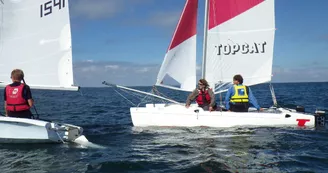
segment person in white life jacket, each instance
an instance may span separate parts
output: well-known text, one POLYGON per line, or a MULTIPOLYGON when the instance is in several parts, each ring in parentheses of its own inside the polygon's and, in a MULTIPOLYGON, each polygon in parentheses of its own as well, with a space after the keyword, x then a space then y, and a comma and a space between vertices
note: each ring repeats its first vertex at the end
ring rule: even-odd
POLYGON ((211 88, 209 88, 208 82, 204 79, 200 79, 198 83, 198 88, 193 91, 188 97, 186 103, 186 108, 189 108, 192 101, 196 100, 197 103, 199 107, 201 107, 205 110, 213 111, 215 110, 217 106, 216 107, 215 97, 214 93, 211 88))
POLYGON ((30 110, 30 109, 33 105, 33 101, 31 91, 29 86, 24 83, 20 83, 24 78, 24 74, 22 70, 18 69, 14 69, 11 74, 11 78, 13 83, 6 86, 4 91, 5 115, 10 117, 25 118, 32 118, 32 114, 30 110))

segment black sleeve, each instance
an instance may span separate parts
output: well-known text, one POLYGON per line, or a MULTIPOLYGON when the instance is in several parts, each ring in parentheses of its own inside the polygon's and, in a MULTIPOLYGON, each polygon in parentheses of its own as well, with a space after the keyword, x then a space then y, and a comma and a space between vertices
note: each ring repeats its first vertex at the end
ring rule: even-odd
POLYGON ((28 85, 25 85, 23 91, 23 97, 25 100, 32 99, 32 96, 30 88, 28 85))
POLYGON ((6 88, 5 86, 4 93, 4 101, 6 101, 6 88))
POLYGON ((249 96, 249 89, 247 85, 246 87, 246 91, 248 96, 249 96))

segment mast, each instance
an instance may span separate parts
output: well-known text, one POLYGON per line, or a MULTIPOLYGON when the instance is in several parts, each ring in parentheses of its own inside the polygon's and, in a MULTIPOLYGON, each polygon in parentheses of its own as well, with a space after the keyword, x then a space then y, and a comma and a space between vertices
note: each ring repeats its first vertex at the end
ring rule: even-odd
POLYGON ((209 3, 208 1, 210 0, 205 0, 205 7, 204 28, 203 46, 203 51, 202 68, 202 78, 205 78, 205 74, 206 60, 206 55, 207 45, 207 41, 208 25, 208 15, 209 3))

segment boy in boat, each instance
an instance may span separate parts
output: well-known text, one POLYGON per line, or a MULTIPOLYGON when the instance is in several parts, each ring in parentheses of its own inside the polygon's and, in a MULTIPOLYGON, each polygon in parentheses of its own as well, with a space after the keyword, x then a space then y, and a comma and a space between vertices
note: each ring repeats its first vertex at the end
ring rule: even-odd
POLYGON ((256 99, 252 93, 251 89, 247 86, 243 85, 243 79, 241 75, 235 75, 233 78, 233 86, 229 88, 226 94, 225 102, 226 104, 226 108, 228 111, 239 112, 248 112, 249 107, 249 103, 251 103, 257 110, 262 111, 263 110, 258 104, 256 99))
POLYGON ((25 118, 32 118, 32 114, 30 110, 30 107, 34 106, 33 105, 33 101, 31 91, 29 86, 24 83, 21 83, 22 79, 24 82, 24 74, 22 70, 18 69, 14 69, 11 74, 11 78, 13 83, 6 86, 4 92, 4 99, 5 115, 10 117, 25 118))
POLYGON ((216 108, 215 96, 211 88, 209 88, 208 82, 204 79, 200 79, 198 83, 198 88, 193 91, 188 97, 186 103, 186 108, 190 108, 189 107, 192 101, 194 101, 196 98, 196 103, 197 101, 199 107, 201 107, 205 110, 214 111, 216 108))

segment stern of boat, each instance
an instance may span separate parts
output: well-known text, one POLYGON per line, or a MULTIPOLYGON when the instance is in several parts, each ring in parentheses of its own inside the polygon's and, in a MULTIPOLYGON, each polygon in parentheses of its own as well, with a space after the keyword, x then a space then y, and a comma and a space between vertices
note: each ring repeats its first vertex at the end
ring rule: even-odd
POLYGON ((292 116, 296 117, 296 121, 298 121, 298 125, 301 126, 302 126, 305 124, 313 126, 317 129, 326 128, 326 115, 325 111, 317 110, 313 113, 306 113, 304 107, 300 106, 297 106, 296 109, 278 108, 269 108, 272 109, 280 111, 285 114, 285 117, 288 118, 292 116))
POLYGON ((314 115, 315 117, 315 127, 321 129, 319 128, 323 128, 323 130, 326 126, 326 115, 325 111, 316 110, 314 115))
POLYGON ((81 127, 69 124, 60 124, 52 122, 48 124, 48 130, 51 134, 52 130, 58 137, 58 139, 55 139, 59 142, 74 142, 77 140, 83 139, 82 138, 87 141, 83 134, 83 128, 81 127))

